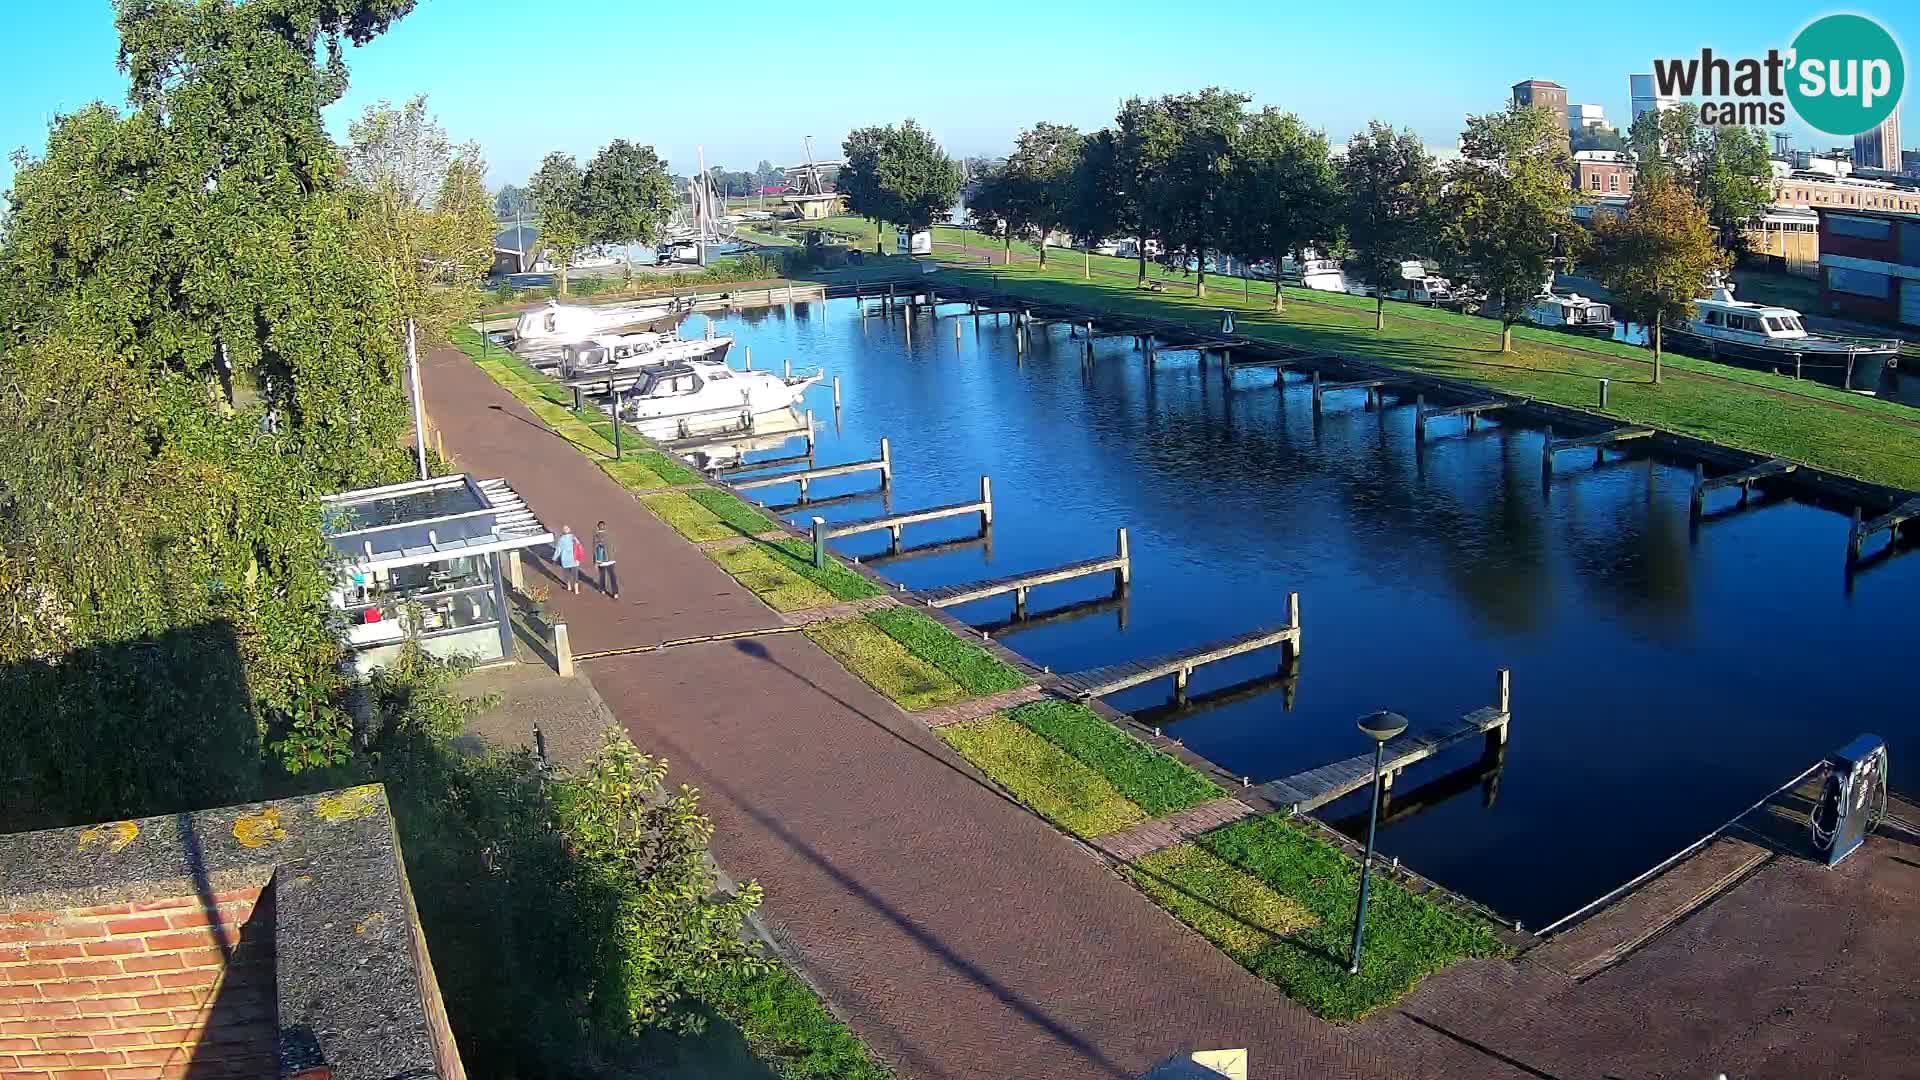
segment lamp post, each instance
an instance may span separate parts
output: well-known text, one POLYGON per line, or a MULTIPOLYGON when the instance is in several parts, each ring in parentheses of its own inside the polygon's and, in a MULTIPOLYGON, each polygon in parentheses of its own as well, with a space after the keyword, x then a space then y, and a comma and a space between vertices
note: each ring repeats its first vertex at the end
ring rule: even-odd
POLYGON ((1362 870, 1359 900, 1349 968, 1349 975, 1359 974, 1366 910, 1369 896, 1371 863, 1373 856, 1380 800, 1380 775, 1385 742, 1403 733, 1408 725, 1408 719, 1397 713, 1382 710, 1358 720, 1358 728, 1375 740, 1372 793, 1366 847, 1362 870))

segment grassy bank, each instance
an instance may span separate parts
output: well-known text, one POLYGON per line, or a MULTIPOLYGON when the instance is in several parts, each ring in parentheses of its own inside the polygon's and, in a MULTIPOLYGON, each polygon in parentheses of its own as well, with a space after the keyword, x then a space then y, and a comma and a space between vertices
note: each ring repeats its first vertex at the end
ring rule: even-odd
POLYGON ((1078 761, 1047 740, 1002 713, 981 719, 935 729, 940 737, 1021 803, 1076 836, 1091 838, 1122 830, 1145 821, 1148 816, 1100 773, 1078 761))
POLYGON ((910 712, 1026 686, 1029 681, 1018 671, 923 614, 906 608, 887 608, 813 627, 807 635, 885 696, 910 712))

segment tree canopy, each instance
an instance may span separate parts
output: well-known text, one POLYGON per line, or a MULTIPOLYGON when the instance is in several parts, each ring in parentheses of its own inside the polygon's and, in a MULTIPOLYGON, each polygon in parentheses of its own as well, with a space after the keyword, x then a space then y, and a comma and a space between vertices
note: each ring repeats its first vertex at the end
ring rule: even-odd
POLYGON ((540 242, 554 263, 557 292, 567 294, 568 270, 591 240, 592 226, 587 210, 584 184, 585 176, 572 155, 556 151, 548 154, 528 184, 528 193, 535 212, 535 220, 540 242))
MULTIPOLYGON (((587 222, 587 239, 594 243, 616 245, 630 249, 631 245, 656 243, 673 210, 676 195, 664 160, 658 157, 652 146, 641 146, 619 138, 598 151, 580 179, 580 209, 587 222)), ((632 276, 631 250, 627 256, 627 273, 632 276)))
MULTIPOLYGON (((1246 117, 1235 148, 1227 195, 1230 230, 1224 246, 1233 254, 1247 260, 1271 258, 1277 270, 1283 255, 1329 240, 1335 231, 1341 193, 1325 133, 1308 128, 1298 116, 1271 107, 1246 117)), ((1282 307, 1282 289, 1274 288, 1274 310, 1282 307)))
POLYGON ((1700 203, 1718 234, 1718 243, 1734 254, 1744 250, 1746 223, 1764 213, 1771 198, 1771 170, 1765 136, 1757 129, 1702 124, 1696 104, 1684 103, 1669 109, 1648 111, 1635 120, 1627 136, 1638 163, 1638 183, 1655 176, 1668 176, 1700 203))
POLYGON ((1066 225, 1074 194, 1073 186, 1074 172, 1083 150, 1084 137, 1072 126, 1041 122, 1020 133, 1004 170, 1011 201, 1019 207, 1018 216, 1025 225, 1038 231, 1040 243, 1040 266, 1045 267, 1048 235, 1066 225))
POLYGON ((1398 281, 1401 262, 1421 256, 1432 235, 1432 214, 1438 177, 1431 159, 1417 135, 1374 121, 1365 132, 1355 134, 1350 140, 1339 170, 1347 197, 1345 228, 1347 242, 1376 291, 1376 330, 1384 326, 1384 292, 1398 281))
MULTIPOLYGON (((1511 349, 1511 326, 1523 318, 1528 303, 1551 277, 1557 242, 1571 234, 1570 155, 1558 117, 1546 110, 1515 104, 1502 112, 1470 117, 1463 138, 1463 156, 1447 170, 1440 237, 1452 270, 1500 310, 1503 352, 1511 349)), ((1375 279, 1381 289, 1388 287, 1384 279, 1375 279)))
POLYGON ((900 125, 859 129, 849 134, 843 145, 844 165, 836 185, 852 212, 873 220, 923 230, 952 207, 960 191, 960 170, 925 129, 909 118, 900 125))
POLYGON ((1604 216, 1597 222, 1591 260, 1596 274, 1622 308, 1648 324, 1654 351, 1654 382, 1662 381, 1662 323, 1692 315, 1695 299, 1713 272, 1724 269, 1731 258, 1716 247, 1714 230, 1702 205, 1670 176, 1655 173, 1636 186, 1624 217, 1604 216))

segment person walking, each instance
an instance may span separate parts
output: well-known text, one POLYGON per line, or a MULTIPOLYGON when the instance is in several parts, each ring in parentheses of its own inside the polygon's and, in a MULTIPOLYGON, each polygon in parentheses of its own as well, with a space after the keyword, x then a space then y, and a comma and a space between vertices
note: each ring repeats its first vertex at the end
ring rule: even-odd
POLYGON ((564 526, 556 541, 553 558, 563 570, 562 580, 564 588, 570 593, 579 594, 579 570, 582 559, 582 547, 578 539, 568 526, 564 526))
POLYGON ((592 552, 594 563, 599 575, 599 587, 603 594, 615 600, 619 600, 619 587, 615 560, 611 552, 606 522, 603 520, 596 523, 592 536, 592 552))

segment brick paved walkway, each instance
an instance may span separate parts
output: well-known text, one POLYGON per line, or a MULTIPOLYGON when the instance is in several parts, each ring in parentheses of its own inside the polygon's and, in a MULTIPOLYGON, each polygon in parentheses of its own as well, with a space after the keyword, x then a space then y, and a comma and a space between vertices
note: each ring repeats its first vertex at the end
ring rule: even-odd
POLYGON ((1219 798, 1161 818, 1144 822, 1123 831, 1093 840, 1095 847, 1114 858, 1129 862, 1142 856, 1255 814, 1254 808, 1233 798, 1219 798))
MULTIPOLYGON (((1402 1003, 1351 1029, 1321 1023, 1161 912, 1090 853, 1005 798, 915 718, 908 717, 798 634, 599 659, 588 671, 602 698, 642 749, 669 757, 675 780, 698 786, 716 826, 714 853, 724 866, 767 887, 766 917, 857 1032, 907 1077, 1128 1078, 1181 1049, 1249 1046, 1254 1077, 1559 1078, 1920 1074, 1920 948, 1911 899, 1920 886, 1920 846, 1879 837, 1837 872, 1782 857, 1619 964, 1581 983, 1532 962, 1467 962, 1426 981, 1402 1003)), ((592 592, 553 599, 583 652, 773 625, 771 612, 455 352, 440 350, 425 362, 429 406, 460 466, 480 476, 505 476, 549 525, 610 523, 623 570, 622 603, 592 592)))

